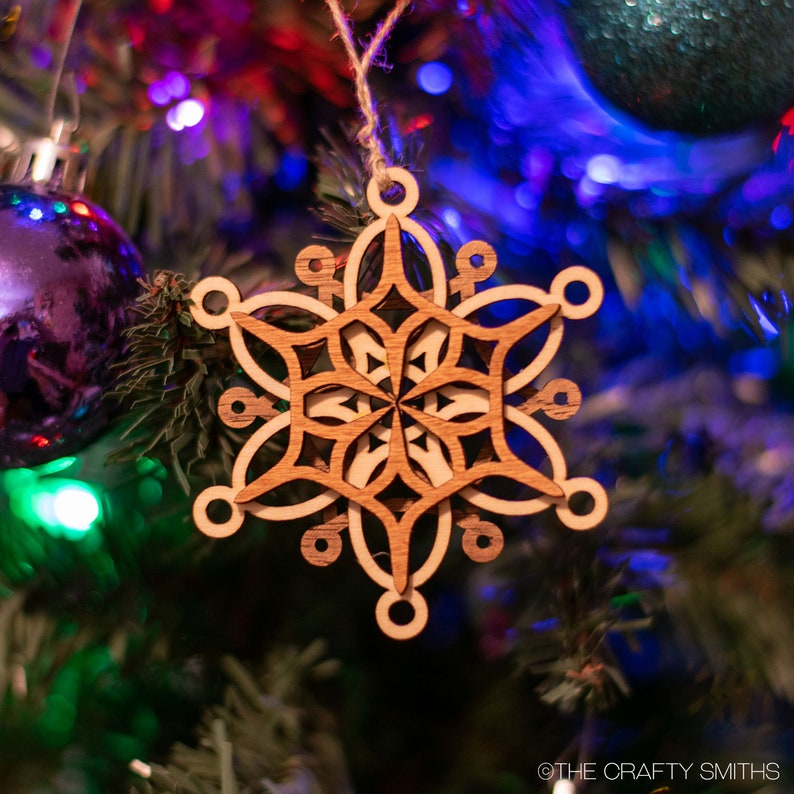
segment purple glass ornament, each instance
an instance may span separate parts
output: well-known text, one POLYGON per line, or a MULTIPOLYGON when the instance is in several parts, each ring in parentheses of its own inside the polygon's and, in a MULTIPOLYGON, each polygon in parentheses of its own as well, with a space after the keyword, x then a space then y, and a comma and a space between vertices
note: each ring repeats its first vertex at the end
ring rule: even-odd
POLYGON ((74 452, 95 437, 107 422, 108 412, 102 397, 112 382, 111 366, 118 361, 122 350, 122 332, 128 323, 129 309, 139 292, 137 281, 142 272, 139 255, 128 238, 104 211, 79 195, 57 192, 43 186, 24 184, 0 184, 0 469, 37 465, 74 452))

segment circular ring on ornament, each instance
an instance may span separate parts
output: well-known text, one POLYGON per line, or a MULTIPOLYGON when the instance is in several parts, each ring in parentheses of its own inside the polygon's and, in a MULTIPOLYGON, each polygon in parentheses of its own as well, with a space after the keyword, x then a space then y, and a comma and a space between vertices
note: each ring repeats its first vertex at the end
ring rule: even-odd
POLYGON ((604 294, 603 285, 599 277, 591 270, 583 266, 570 266, 556 275, 550 287, 549 294, 555 302, 559 303, 564 317, 570 319, 583 319, 592 315, 600 307, 604 294), (582 283, 589 289, 589 296, 584 302, 575 304, 567 300, 565 296, 565 290, 572 283, 582 283))
POLYGON ((504 535, 492 522, 479 522, 477 526, 465 530, 462 539, 462 547, 464 552, 472 561, 481 563, 490 562, 498 557, 504 546, 504 535), (487 545, 483 546, 479 545, 480 538, 487 540, 487 545))
POLYGON ((383 593, 377 603, 375 612, 378 625, 385 634, 393 639, 402 640, 411 639, 420 633, 426 625, 428 618, 428 609, 426 600, 419 592, 411 587, 403 596, 390 589, 383 593), (407 623, 401 624, 394 621, 390 615, 390 608, 400 602, 407 602, 413 609, 413 618, 407 623))
POLYGON ((336 260, 334 254, 328 247, 319 245, 310 245, 300 251, 296 257, 294 269, 297 277, 305 284, 309 286, 321 287, 334 281, 334 277, 336 270, 336 260), (313 266, 311 263, 319 263, 313 266))
POLYGON ((388 167, 385 172, 391 181, 403 187, 404 193, 402 200, 394 204, 389 203, 383 200, 380 187, 376 178, 371 179, 367 187, 367 201, 370 209, 380 217, 384 218, 394 214, 399 217, 407 217, 416 208, 419 198, 418 184, 412 175, 404 169, 397 167, 388 167))
POLYGON ((245 510, 238 504, 234 500, 236 492, 233 488, 221 485, 217 485, 209 487, 200 493, 193 504, 193 516, 196 526, 207 536, 215 538, 224 538, 230 536, 239 530, 243 523, 245 516, 245 510), (229 518, 222 522, 214 522, 208 514, 209 506, 214 502, 224 502, 231 511, 229 518))
POLYGON ((555 509, 558 517, 563 524, 573 530, 589 530, 596 526, 605 518, 608 508, 608 497, 603 487, 595 479, 583 477, 575 477, 559 483, 565 495, 565 503, 556 505, 555 509), (574 513, 568 505, 573 495, 578 493, 585 493, 591 496, 593 500, 593 505, 587 513, 582 514, 574 513))
POLYGON ((554 378, 545 384, 541 390, 535 395, 534 400, 546 416, 552 419, 560 421, 570 418, 579 410, 582 400, 581 390, 575 383, 565 378, 554 378))
POLYGON ((226 390, 219 398, 217 409, 218 415, 227 426, 234 428, 243 428, 248 426, 257 418, 264 417, 272 406, 272 402, 265 396, 256 397, 251 390, 243 387, 233 387, 226 390))
POLYGON ((487 279, 495 272, 497 265, 497 255, 493 248, 486 242, 479 240, 472 240, 461 246, 456 255, 456 268, 459 274, 470 278, 478 283, 487 279), (481 264, 475 265, 473 259, 478 255, 481 259, 481 264))
POLYGON ((323 567, 330 565, 337 560, 342 550, 342 540, 338 531, 325 527, 317 527, 307 530, 303 535, 301 541, 301 551, 304 558, 312 565, 323 567), (321 549, 318 543, 324 543, 325 547, 321 549))
POLYGON ((210 330, 220 330, 231 326, 234 322, 231 316, 231 307, 239 305, 241 298, 239 290, 232 282, 225 278, 217 276, 203 278, 193 289, 190 296, 194 303, 191 307, 191 313, 198 324, 210 330), (217 314, 210 314, 204 306, 204 302, 211 293, 218 293, 226 299, 226 306, 217 314))

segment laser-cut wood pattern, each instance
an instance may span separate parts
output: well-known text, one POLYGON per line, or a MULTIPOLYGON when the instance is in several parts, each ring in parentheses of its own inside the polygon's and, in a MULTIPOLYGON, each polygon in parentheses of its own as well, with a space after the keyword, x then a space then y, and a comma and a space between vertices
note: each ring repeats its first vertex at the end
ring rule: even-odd
POLYGON ((235 385, 221 396, 217 412, 224 422, 239 429, 261 421, 238 455, 229 486, 214 485, 197 496, 193 512, 198 529, 212 537, 227 537, 239 529, 247 513, 269 521, 286 521, 322 515, 321 522, 304 532, 300 546, 305 560, 321 567, 335 562, 343 548, 341 533, 348 528, 354 553, 364 570, 384 591, 375 608, 378 626, 395 640, 415 637, 426 625, 429 609, 418 589, 436 572, 448 548, 455 526, 462 530, 462 549, 473 561, 487 562, 499 555, 505 539, 497 526, 479 513, 525 517, 553 507, 562 523, 576 531, 594 528, 607 512, 607 493, 593 478, 568 477, 565 459, 551 432, 533 416, 540 413, 558 421, 571 417, 581 404, 581 392, 573 382, 556 377, 539 389, 531 387, 560 349, 564 320, 590 317, 601 304, 604 289, 595 273, 583 267, 570 267, 556 275, 548 292, 530 285, 496 286, 477 292, 475 287, 495 272, 496 252, 484 241, 467 242, 456 254, 456 275, 448 282, 439 250, 428 232, 410 216, 420 199, 417 183, 406 170, 389 167, 388 176, 405 190, 398 204, 386 203, 372 180, 366 195, 376 218, 354 242, 340 282, 334 254, 324 246, 311 245, 296 256, 295 275, 318 296, 281 290, 242 299, 234 284, 218 276, 204 279, 192 290, 194 321, 209 329, 228 328, 235 357, 262 393, 235 385), (424 252, 431 278, 430 288, 422 291, 407 277, 402 254, 405 234, 424 252), (507 301, 522 301, 535 308, 494 328, 478 324, 477 313, 507 301), (507 441, 508 428, 523 431, 543 451, 545 474, 516 455, 507 441), (532 360, 512 375, 505 361, 518 343, 536 332, 543 337, 532 360), (286 376, 277 378, 258 363, 248 346, 255 337, 283 358, 286 376), (280 459, 264 472, 251 471, 257 452, 277 435, 289 437, 280 459), (382 244, 382 269, 370 291, 361 290, 362 263, 373 243, 382 244), (435 533, 420 565, 411 561, 416 526, 430 522, 435 533), (516 499, 489 494, 484 485, 496 478, 514 481, 516 499), (372 553, 370 528, 377 521, 385 531, 389 554, 372 553), (299 480, 314 484, 315 492, 297 504, 284 504, 299 480), (399 601, 408 602, 414 611, 408 623, 396 621, 389 610, 399 601), (590 507, 584 514, 570 510, 569 499, 576 493, 590 494, 590 507), (575 281, 586 287, 587 297, 582 303, 570 303, 564 292, 575 281), (204 301, 212 292, 223 296, 227 304, 221 314, 209 314, 204 301), (286 309, 311 321, 295 331, 283 319, 286 309), (227 519, 213 522, 208 511, 213 502, 226 503, 227 519), (283 401, 289 408, 280 413, 274 405, 283 401))

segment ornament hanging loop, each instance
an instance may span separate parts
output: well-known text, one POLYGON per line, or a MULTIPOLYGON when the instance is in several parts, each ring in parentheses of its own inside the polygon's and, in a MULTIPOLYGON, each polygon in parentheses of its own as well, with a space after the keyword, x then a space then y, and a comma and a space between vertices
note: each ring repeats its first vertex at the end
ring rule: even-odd
POLYGON ((388 190, 393 184, 388 174, 388 164, 383 143, 378 134, 379 122, 376 105, 367 78, 367 74, 373 62, 382 49, 387 39, 399 18, 411 4, 411 0, 397 0, 394 7, 379 26, 363 53, 359 56, 349 22, 342 7, 341 0, 325 0, 330 12, 340 38, 344 45, 354 75, 355 91, 364 124, 357 135, 357 142, 367 151, 366 166, 370 174, 376 182, 381 192, 388 190))
POLYGON ((87 166, 87 157, 82 149, 70 143, 70 138, 76 124, 59 118, 52 125, 50 136, 27 141, 22 144, 15 166, 11 174, 11 181, 18 183, 28 183, 45 184, 52 189, 62 189, 68 192, 82 193, 86 182, 87 166))
POLYGON ((62 35, 62 40, 55 58, 55 66, 46 103, 46 117, 50 135, 24 142, 16 155, 10 175, 11 181, 21 184, 41 184, 50 189, 78 193, 82 193, 85 186, 87 171, 87 160, 84 150, 70 143, 72 133, 78 128, 80 111, 74 74, 70 73, 66 82, 70 99, 70 119, 55 113, 58 95, 64 81, 66 60, 74 35, 83 0, 72 0, 62 35))

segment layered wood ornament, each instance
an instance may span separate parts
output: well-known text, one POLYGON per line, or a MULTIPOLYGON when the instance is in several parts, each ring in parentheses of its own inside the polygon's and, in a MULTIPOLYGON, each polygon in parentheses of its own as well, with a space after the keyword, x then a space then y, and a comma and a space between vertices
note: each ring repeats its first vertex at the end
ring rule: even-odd
POLYGON ((502 285, 476 291, 476 285, 495 273, 496 252, 482 240, 463 244, 455 259, 456 275, 448 280, 440 251, 427 230, 411 217, 419 198, 417 183, 406 170, 389 167, 388 176, 402 187, 402 200, 388 204, 372 179, 366 195, 376 219, 358 236, 342 271, 328 248, 312 244, 296 256, 295 275, 309 290, 268 292, 242 300, 237 287, 222 277, 205 278, 192 290, 194 320, 207 329, 228 328, 234 355, 259 391, 235 385, 222 395, 217 411, 224 422, 238 429, 258 424, 234 463, 230 484, 207 487, 194 502, 194 520, 201 531, 212 537, 228 537, 240 528, 247 513, 267 521, 318 520, 302 536, 301 549, 306 561, 322 567, 335 562, 342 550, 342 534, 347 528, 355 556, 370 578, 384 590, 375 609, 378 626, 391 638, 408 639, 420 633, 428 621, 428 606, 419 589, 437 571, 454 537, 460 537, 463 550, 475 562, 493 561, 503 547, 503 532, 481 515, 528 516, 552 507, 563 524, 574 530, 588 530, 600 522, 608 509, 606 492, 593 478, 569 477, 561 449, 539 414, 561 421, 576 413, 582 397, 574 382, 554 377, 539 388, 534 385, 561 347, 565 319, 583 319, 595 313, 604 295, 600 279, 585 267, 569 267, 555 276, 548 292, 530 285, 502 285), (501 324, 480 325, 478 315, 508 301, 517 302, 527 312, 501 324), (403 249, 410 244, 412 255, 421 250, 429 279, 423 286, 405 272, 403 249), (506 361, 522 339, 521 354, 534 338, 534 350, 513 374, 506 361), (226 299, 222 313, 209 313, 205 300, 214 292, 226 299), (262 351, 283 361, 279 375, 263 368, 262 351), (566 298, 566 289, 577 281, 587 298, 575 304, 566 298), (570 509, 570 498, 577 493, 589 494, 584 511, 570 509), (267 444, 276 455, 262 471, 259 451, 267 444), (215 501, 227 504, 223 520, 213 520, 215 501), (542 460, 529 463, 522 450, 529 445, 542 460), (375 251, 382 252, 380 269, 366 266, 375 251), (513 435, 521 436, 522 457, 512 449, 513 435), (398 601, 411 605, 401 616, 398 601))

